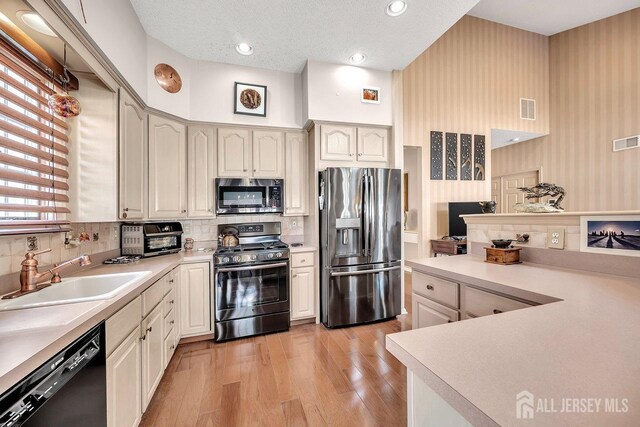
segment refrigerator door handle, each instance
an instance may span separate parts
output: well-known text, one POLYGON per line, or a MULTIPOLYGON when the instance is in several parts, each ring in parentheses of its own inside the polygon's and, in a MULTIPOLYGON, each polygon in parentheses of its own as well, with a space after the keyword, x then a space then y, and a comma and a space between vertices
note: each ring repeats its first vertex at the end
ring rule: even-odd
POLYGON ((368 200, 369 206, 367 218, 368 224, 369 222, 367 237, 369 241, 368 245, 368 251, 367 256, 371 257, 371 249, 373 245, 372 239, 373 223, 373 213, 375 208, 374 203, 374 190, 373 181, 374 181, 372 176, 368 176, 369 183, 368 188, 369 186, 369 193, 367 198, 368 200))
POLYGON ((370 209, 369 200, 369 183, 368 176, 364 176, 363 179, 364 188, 363 195, 363 209, 362 213, 363 225, 363 239, 364 245, 363 252, 363 256, 369 256, 369 239, 370 227, 369 218, 370 214, 369 209, 370 209))
POLYGON ((390 271, 397 270, 401 268, 401 266, 393 266, 395 267, 390 267, 377 269, 367 270, 352 271, 342 272, 331 272, 330 275, 331 277, 344 276, 348 276, 368 274, 372 274, 390 271))

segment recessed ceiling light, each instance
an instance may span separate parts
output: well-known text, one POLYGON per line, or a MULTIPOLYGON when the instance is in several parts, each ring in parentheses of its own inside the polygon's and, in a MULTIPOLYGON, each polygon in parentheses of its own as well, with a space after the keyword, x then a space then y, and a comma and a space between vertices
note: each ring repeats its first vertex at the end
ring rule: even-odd
POLYGON ((394 17, 398 16, 402 14, 406 11, 407 7, 407 5, 406 1, 400 0, 395 0, 393 1, 392 1, 387 5, 386 10, 387 15, 394 17))
POLYGON ((235 46, 238 53, 245 56, 252 55, 254 51, 253 47, 246 43, 241 43, 235 46))
POLYGON ((42 34, 53 37, 57 37, 57 35, 47 24, 39 15, 34 12, 30 11, 18 11, 17 16, 28 26, 34 30, 42 34))
POLYGON ((357 54, 352 55, 349 60, 352 64, 358 64, 362 63, 366 60, 366 56, 364 54, 360 53, 355 53, 357 54))

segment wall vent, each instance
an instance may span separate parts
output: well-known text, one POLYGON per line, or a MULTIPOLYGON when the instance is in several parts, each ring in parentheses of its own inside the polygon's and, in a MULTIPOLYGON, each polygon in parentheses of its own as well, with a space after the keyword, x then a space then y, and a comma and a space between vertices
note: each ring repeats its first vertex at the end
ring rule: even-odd
POLYGON ((520 98, 520 118, 527 120, 536 120, 536 101, 533 99, 520 98))
POLYGON ((613 151, 620 151, 633 148, 640 148, 640 134, 635 136, 627 137, 619 139, 613 140, 613 151))

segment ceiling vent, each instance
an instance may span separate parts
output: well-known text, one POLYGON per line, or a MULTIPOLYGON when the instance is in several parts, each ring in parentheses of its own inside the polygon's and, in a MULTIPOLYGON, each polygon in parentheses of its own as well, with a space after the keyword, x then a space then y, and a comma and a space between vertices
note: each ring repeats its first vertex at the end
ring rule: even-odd
POLYGON ((527 120, 536 120, 536 101, 533 99, 520 98, 520 118, 527 120))
POLYGON ((628 149, 636 148, 640 148, 640 134, 635 136, 627 137, 619 139, 613 140, 613 151, 620 151, 628 149))

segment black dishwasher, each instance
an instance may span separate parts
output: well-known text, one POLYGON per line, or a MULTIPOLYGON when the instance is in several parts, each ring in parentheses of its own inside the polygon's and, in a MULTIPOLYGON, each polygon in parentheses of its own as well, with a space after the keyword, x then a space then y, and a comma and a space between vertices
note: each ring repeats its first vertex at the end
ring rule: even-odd
POLYGON ((0 397, 0 427, 13 427, 22 426, 37 427, 41 426, 54 427, 63 427, 88 426, 97 427, 106 426, 106 364, 104 323, 95 327, 33 372, 0 397))

